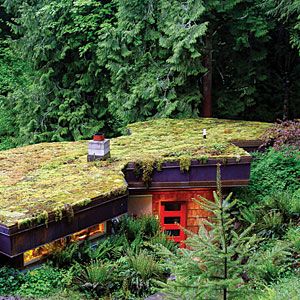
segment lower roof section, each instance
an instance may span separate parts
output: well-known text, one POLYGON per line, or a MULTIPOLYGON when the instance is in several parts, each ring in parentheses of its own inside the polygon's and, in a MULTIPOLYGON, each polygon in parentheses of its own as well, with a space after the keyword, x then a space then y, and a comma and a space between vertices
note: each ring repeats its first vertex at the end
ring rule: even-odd
POLYGON ((54 215, 49 215, 49 219, 47 223, 23 229, 16 226, 10 228, 0 225, 0 253, 10 257, 16 256, 26 251, 74 233, 86 228, 113 218, 123 214, 127 212, 127 206, 128 194, 125 195, 105 200, 101 199, 93 201, 93 203, 75 211, 71 219, 67 216, 63 216, 60 220, 56 220, 54 215))

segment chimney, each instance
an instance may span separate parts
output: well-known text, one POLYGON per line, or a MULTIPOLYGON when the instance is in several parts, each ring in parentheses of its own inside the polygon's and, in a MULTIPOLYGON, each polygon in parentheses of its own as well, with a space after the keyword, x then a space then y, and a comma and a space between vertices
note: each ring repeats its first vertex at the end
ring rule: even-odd
POLYGON ((89 162, 97 160, 104 160, 110 157, 110 141, 109 139, 105 139, 105 137, 103 133, 97 133, 93 136, 93 140, 89 142, 88 146, 88 150, 87 161, 89 162))

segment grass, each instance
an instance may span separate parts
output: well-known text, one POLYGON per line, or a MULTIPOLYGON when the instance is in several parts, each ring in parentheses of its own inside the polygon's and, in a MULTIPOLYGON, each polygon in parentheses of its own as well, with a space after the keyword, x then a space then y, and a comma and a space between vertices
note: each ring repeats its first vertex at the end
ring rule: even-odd
POLYGON ((11 226, 17 223, 21 224, 31 219, 45 219, 49 212, 63 210, 66 205, 87 205, 93 198, 101 196, 115 196, 125 193, 127 189, 122 170, 130 162, 141 162, 148 165, 148 172, 154 164, 166 161, 179 161, 184 163, 184 169, 188 170, 188 163, 191 159, 216 158, 232 157, 237 158, 249 155, 246 151, 232 144, 231 140, 257 140, 271 125, 267 123, 213 119, 184 119, 180 120, 166 119, 159 119, 128 125, 133 134, 111 139, 111 159, 106 161, 87 163, 86 159, 87 149, 87 141, 51 143, 44 143, 12 149, 0 152, 0 223, 11 226), (205 127, 207 131, 207 139, 203 139, 202 131, 205 127))

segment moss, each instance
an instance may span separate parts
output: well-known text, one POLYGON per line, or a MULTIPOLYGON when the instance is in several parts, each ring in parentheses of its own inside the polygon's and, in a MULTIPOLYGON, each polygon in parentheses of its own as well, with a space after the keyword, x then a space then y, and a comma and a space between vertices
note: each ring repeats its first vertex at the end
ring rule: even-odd
POLYGON ((46 211, 44 211, 42 212, 38 214, 37 213, 36 219, 36 223, 39 224, 43 223, 47 226, 45 227, 48 227, 48 212, 46 211))
POLYGON ((162 170, 162 166, 164 161, 163 158, 159 158, 156 162, 156 167, 157 171, 161 171, 162 170))
POLYGON ((180 170, 181 172, 188 171, 189 171, 189 169, 191 165, 191 160, 192 158, 188 156, 181 156, 179 161, 180 163, 180 170))
POLYGON ((228 161, 228 158, 227 157, 223 157, 221 160, 223 165, 226 165, 228 161))
POLYGON ((141 178, 146 184, 150 184, 154 169, 160 170, 164 162, 179 161, 181 170, 188 171, 192 159, 198 159, 201 163, 205 163, 209 157, 219 159, 236 158, 249 155, 246 151, 232 144, 230 140, 257 140, 271 124, 256 122, 210 119, 184 119, 180 120, 166 119, 157 119, 152 121, 134 123, 128 126, 132 135, 122 136, 111 140, 111 158, 105 161, 87 163, 86 159, 87 151, 87 141, 51 143, 44 143, 22 147, 0 152, 0 222, 8 226, 16 224, 30 225, 37 221, 46 222, 46 213, 54 212, 56 220, 60 220, 66 212, 66 205, 69 217, 73 216, 71 209, 74 205, 86 206, 96 197, 109 197, 116 196, 126 193, 127 187, 122 171, 129 162, 137 162, 141 178), (203 128, 207 128, 207 138, 203 140, 202 133, 203 128))
POLYGON ((65 204, 64 206, 64 210, 67 217, 68 222, 71 222, 73 220, 74 216, 74 212, 73 208, 71 204, 65 204))
POLYGON ((32 223, 33 219, 31 218, 28 218, 24 219, 17 221, 17 225, 18 229, 25 227, 29 227, 32 223))
POLYGON ((204 155, 205 156, 202 156, 198 158, 197 158, 200 163, 202 164, 206 164, 208 160, 209 157, 204 155))
POLYGON ((88 198, 86 199, 81 200, 77 203, 75 203, 76 205, 80 207, 84 207, 88 205, 88 204, 92 202, 92 200, 88 198))
POLYGON ((61 209, 58 208, 54 210, 55 221, 57 222, 58 221, 62 220, 63 217, 63 213, 62 209, 61 209))
POLYGON ((134 172, 137 178, 141 178, 145 185, 148 186, 151 184, 152 176, 156 163, 154 159, 145 159, 144 161, 140 160, 135 163, 135 168, 134 172))

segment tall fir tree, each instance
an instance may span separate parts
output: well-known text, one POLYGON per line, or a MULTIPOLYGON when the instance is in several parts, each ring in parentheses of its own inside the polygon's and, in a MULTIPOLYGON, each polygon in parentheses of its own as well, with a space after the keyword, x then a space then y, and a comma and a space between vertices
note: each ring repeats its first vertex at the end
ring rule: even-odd
POLYGON ((276 26, 273 32, 272 50, 268 53, 272 53, 272 66, 268 66, 272 72, 272 77, 275 78, 277 85, 277 91, 275 90, 279 96, 280 111, 283 113, 280 116, 281 119, 290 119, 299 116, 300 110, 299 111, 300 103, 299 97, 300 85, 299 83, 300 75, 300 0, 294 0, 290 1, 286 0, 281 1, 275 0, 276 1, 267 0, 261 5, 265 10, 268 15, 272 17, 276 26))
POLYGON ((114 17, 114 9, 110 1, 83 0, 73 1, 69 0, 65 1, 51 0, 17 1, 6 1, 6 7, 15 17, 12 25, 13 31, 21 37, 16 41, 25 59, 31 63, 36 73, 33 81, 36 85, 34 90, 28 90, 24 102, 18 101, 23 119, 19 126, 28 142, 72 140, 77 139, 88 138, 98 130, 112 131, 111 125, 113 118, 109 113, 106 92, 110 85, 110 79, 108 73, 96 64, 96 52, 98 40, 98 32, 103 24, 111 22, 114 17), (23 115, 22 110, 23 108, 27 113, 23 115), (30 106, 30 110, 25 108, 30 106))
POLYGON ((201 95, 199 88, 199 82, 201 75, 205 70, 202 65, 201 49, 203 44, 202 38, 206 30, 206 23, 200 20, 204 8, 201 1, 188 0, 184 2, 176 0, 169 1, 165 0, 154 1, 150 0, 139 1, 135 0, 116 0, 116 16, 117 22, 103 28, 98 51, 98 61, 101 66, 105 66, 110 72, 112 80, 111 90, 108 95, 111 111, 116 112, 119 118, 125 123, 145 119, 149 117, 183 117, 199 115, 199 106, 201 95))
POLYGON ((258 238, 254 235, 249 235, 253 225, 249 227, 241 232, 237 232, 234 224, 235 220, 230 213, 236 204, 236 200, 231 200, 232 194, 223 199, 221 188, 221 183, 220 164, 217 169, 217 191, 213 193, 214 197, 214 201, 208 200, 200 196, 193 200, 203 209, 212 213, 212 216, 199 224, 199 233, 195 234, 189 231, 186 231, 189 237, 186 242, 187 248, 179 250, 177 255, 165 249, 159 251, 168 259, 168 266, 172 265, 171 269, 172 279, 167 282, 164 286, 164 291, 169 299, 181 299, 185 300, 192 299, 232 299, 246 292, 247 288, 247 271, 250 266, 246 262, 257 246, 258 238))

